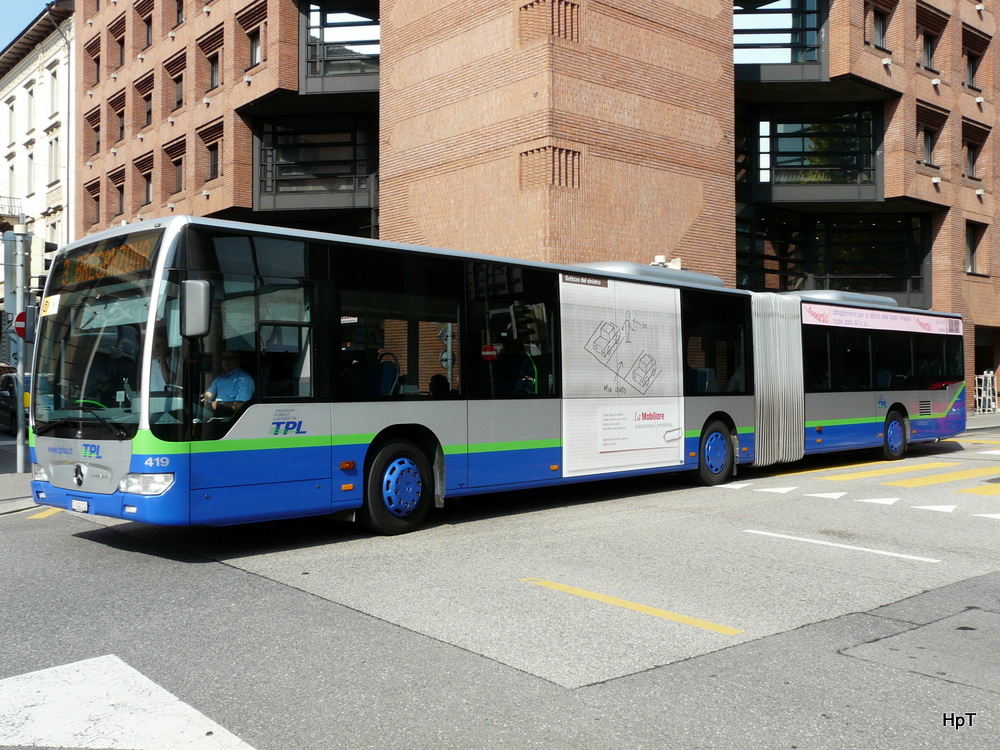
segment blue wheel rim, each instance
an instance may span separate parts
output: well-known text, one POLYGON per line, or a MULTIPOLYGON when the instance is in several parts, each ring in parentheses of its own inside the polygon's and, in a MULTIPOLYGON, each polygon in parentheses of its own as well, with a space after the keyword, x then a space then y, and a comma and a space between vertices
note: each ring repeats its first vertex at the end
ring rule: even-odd
POLYGON ((401 457, 393 460, 388 464, 384 472, 381 485, 382 489, 382 499, 385 506, 394 516, 402 518, 408 516, 416 509, 422 496, 423 482, 419 467, 412 459, 401 457))
POLYGON ((726 436, 720 432, 712 432, 706 438, 703 454, 705 465, 712 474, 721 474, 725 469, 727 464, 728 454, 728 446, 726 436))
POLYGON ((887 442, 890 449, 893 453, 899 452, 902 448, 903 444, 903 426, 898 420, 894 420, 888 424, 887 435, 887 442))

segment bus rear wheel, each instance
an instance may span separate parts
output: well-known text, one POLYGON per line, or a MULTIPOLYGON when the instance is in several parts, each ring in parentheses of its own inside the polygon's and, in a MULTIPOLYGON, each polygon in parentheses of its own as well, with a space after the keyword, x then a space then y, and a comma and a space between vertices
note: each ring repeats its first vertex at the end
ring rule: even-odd
POLYGON ((378 449, 368 471, 362 519, 371 530, 384 535, 396 535, 414 530, 420 526, 428 512, 434 496, 434 483, 432 470, 425 454, 413 443, 402 439, 384 444, 378 449))
POLYGON ((906 423, 904 418, 898 411, 892 410, 887 416, 883 434, 884 438, 882 454, 886 460, 897 460, 902 458, 906 451, 906 423))
POLYGON ((710 486, 718 485, 728 480, 732 473, 734 461, 732 436, 728 427, 722 422, 718 420, 712 420, 704 429, 700 439, 698 472, 701 482, 710 486))

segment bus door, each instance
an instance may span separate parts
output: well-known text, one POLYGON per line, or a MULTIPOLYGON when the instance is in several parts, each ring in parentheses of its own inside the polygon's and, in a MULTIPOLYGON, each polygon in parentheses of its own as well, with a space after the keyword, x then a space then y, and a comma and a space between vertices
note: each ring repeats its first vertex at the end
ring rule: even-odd
POLYGON ((556 375, 555 329, 556 274, 548 271, 484 262, 468 263, 469 322, 466 339, 468 374, 466 381, 470 399, 468 415, 469 486, 476 487, 545 481, 561 477, 560 408, 556 375))

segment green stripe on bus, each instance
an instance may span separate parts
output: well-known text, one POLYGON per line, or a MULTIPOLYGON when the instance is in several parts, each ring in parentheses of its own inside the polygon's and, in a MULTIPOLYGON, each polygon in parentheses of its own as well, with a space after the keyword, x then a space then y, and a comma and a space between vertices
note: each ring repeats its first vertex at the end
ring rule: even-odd
POLYGON ((548 440, 539 440, 513 441, 492 443, 470 444, 467 452, 471 454, 476 453, 511 451, 552 448, 558 448, 562 447, 562 441, 559 439, 550 439, 548 440))
POLYGON ((820 427, 843 426, 882 423, 885 421, 884 417, 864 417, 866 418, 844 419, 828 419, 812 421, 808 421, 804 424, 806 428, 820 427))

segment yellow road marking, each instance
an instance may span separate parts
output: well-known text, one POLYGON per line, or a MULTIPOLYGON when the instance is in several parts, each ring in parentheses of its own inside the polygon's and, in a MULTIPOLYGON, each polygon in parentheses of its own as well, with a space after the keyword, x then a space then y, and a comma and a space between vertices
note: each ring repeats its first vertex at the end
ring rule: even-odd
POLYGON ((526 582, 582 597, 681 623, 727 635, 737 635, 744 631, 730 627, 643 605, 617 598, 542 579, 530 578, 520 579, 526 582))
POLYGON ((792 472, 784 472, 765 475, 767 478, 776 477, 796 476, 801 475, 819 473, 829 471, 839 471, 865 467, 883 464, 885 461, 869 461, 861 463, 838 466, 828 466, 824 468, 811 469, 792 472))
POLYGON ((822 477, 822 479, 829 480, 845 480, 885 476, 902 473, 920 471, 928 469, 933 469, 959 465, 958 463, 952 462, 930 462, 928 463, 896 467, 839 475, 822 477))
POLYGON ((63 509, 59 508, 50 508, 43 511, 34 514, 26 517, 29 519, 41 519, 49 517, 63 511, 63 509))
POLYGON ((922 477, 883 483, 887 485, 907 487, 920 487, 960 480, 964 479, 988 476, 1000 476, 1000 466, 993 467, 945 473, 922 477))
POLYGON ((941 442, 955 442, 964 443, 981 444, 1000 445, 1000 440, 973 439, 965 438, 960 440, 952 438, 953 439, 945 439, 941 442))
POLYGON ((991 485, 956 490, 957 492, 985 496, 991 496, 1000 494, 1000 484, 990 484, 991 485))

